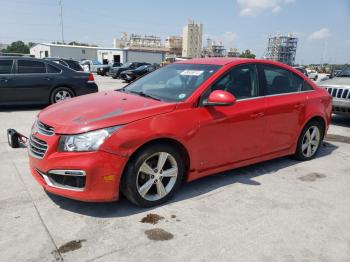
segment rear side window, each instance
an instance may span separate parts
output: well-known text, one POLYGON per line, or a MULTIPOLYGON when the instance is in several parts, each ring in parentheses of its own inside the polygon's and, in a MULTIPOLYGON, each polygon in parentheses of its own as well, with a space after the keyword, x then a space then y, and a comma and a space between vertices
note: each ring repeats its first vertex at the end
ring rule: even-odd
POLYGON ((61 69, 58 68, 49 64, 47 64, 47 72, 50 73, 61 73, 61 69))
POLYGON ((80 66, 78 62, 69 60, 64 61, 67 63, 70 68, 76 71, 82 71, 82 67, 80 66))
POLYGON ((288 93, 299 92, 303 90, 303 86, 304 80, 300 77, 289 71, 275 66, 267 65, 260 65, 260 72, 262 75, 262 88, 264 95, 271 95, 288 93))
POLYGON ((0 60, 0 74, 10 74, 12 70, 13 60, 0 60))
POLYGON ((45 63, 37 61, 25 60, 18 60, 18 73, 20 74, 24 74, 29 73, 27 74, 34 73, 46 73, 46 70, 45 63))

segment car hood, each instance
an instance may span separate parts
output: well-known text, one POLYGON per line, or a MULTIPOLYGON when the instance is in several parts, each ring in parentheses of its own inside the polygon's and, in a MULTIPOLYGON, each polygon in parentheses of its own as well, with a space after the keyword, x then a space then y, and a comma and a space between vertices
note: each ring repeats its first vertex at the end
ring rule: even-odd
POLYGON ((318 84, 320 86, 345 86, 350 87, 350 77, 334 77, 334 78, 326 80, 323 81, 318 84))
POLYGON ((38 116, 40 121, 55 128, 55 133, 60 134, 76 134, 107 127, 125 124, 149 117, 169 112, 175 109, 176 103, 167 103, 143 97, 133 94, 128 94, 124 92, 112 91, 107 92, 101 92, 87 95, 60 102, 50 106, 40 112, 38 116))

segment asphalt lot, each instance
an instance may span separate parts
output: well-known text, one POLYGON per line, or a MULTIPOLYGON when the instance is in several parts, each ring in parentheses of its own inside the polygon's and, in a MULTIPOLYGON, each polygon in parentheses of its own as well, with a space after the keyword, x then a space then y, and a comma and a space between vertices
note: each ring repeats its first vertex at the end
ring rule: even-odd
MULTIPOLYGON (((7 144, 6 129, 11 127, 27 135, 36 115, 41 108, 35 107, 0 109, 0 261, 185 261, 287 261, 333 261, 346 262, 350 260, 350 118, 334 116, 329 132, 329 140, 323 145, 317 158, 308 162, 297 162, 286 157, 223 173, 183 185, 175 197, 170 203, 151 209, 138 209, 124 199, 114 203, 85 203, 66 199, 45 193, 32 177, 29 170, 26 149, 11 149, 7 144), (156 214, 163 217, 155 224, 143 223, 139 222, 149 214, 156 214)), ((120 81, 96 76, 95 78, 101 90, 117 89, 124 85, 120 81)), ((152 222, 158 221, 154 215, 152 222)))

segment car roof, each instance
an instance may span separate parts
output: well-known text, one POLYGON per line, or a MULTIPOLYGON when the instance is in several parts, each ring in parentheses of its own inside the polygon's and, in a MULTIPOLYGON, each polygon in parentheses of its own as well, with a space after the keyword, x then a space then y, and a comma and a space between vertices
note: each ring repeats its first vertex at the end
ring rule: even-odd
POLYGON ((262 63, 274 65, 282 67, 286 67, 287 65, 280 62, 262 59, 242 58, 233 58, 222 57, 218 58, 198 58, 186 60, 178 61, 174 63, 179 64, 197 64, 218 65, 222 65, 220 66, 236 63, 234 64, 247 63, 262 63))

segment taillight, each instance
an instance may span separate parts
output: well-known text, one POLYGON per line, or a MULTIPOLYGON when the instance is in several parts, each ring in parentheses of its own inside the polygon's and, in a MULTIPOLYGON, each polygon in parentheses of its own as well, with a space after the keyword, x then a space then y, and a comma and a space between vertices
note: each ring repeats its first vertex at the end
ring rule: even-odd
POLYGON ((92 73, 90 73, 88 78, 88 82, 94 82, 94 80, 95 82, 94 77, 92 73))

